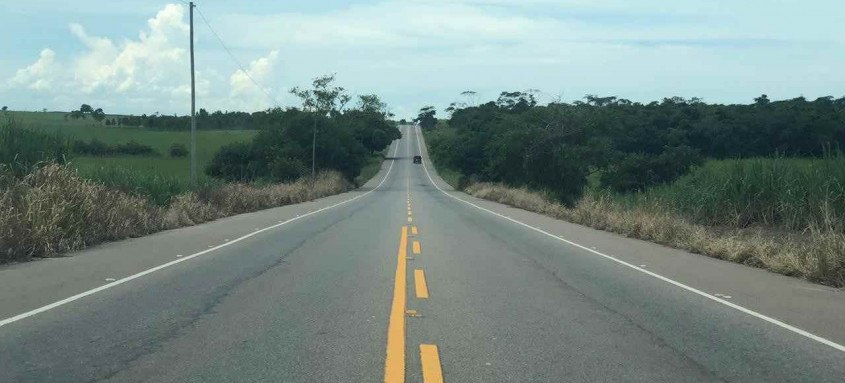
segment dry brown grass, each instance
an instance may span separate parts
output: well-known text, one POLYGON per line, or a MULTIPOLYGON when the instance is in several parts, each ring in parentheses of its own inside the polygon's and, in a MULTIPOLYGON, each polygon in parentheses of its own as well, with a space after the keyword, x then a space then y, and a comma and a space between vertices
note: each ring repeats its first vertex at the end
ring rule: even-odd
POLYGON ((21 179, 15 178, 7 168, 0 167, 0 263, 4 262, 52 256, 105 241, 140 236, 161 230, 196 224, 231 215, 311 200, 349 190, 353 186, 338 173, 324 173, 312 180, 301 180, 288 184, 257 186, 242 184, 231 184, 198 193, 186 193, 175 197, 167 207, 159 207, 144 198, 113 189, 80 177, 71 167, 50 164, 38 168, 21 179))
POLYGON ((474 196, 494 201, 568 221, 709 256, 762 268, 775 272, 838 287, 845 286, 845 235, 830 228, 811 228, 800 234, 801 240, 789 239, 760 230, 736 229, 724 230, 692 223, 682 217, 669 213, 668 209, 656 203, 645 206, 626 207, 607 196, 584 195, 572 209, 557 203, 544 195, 524 188, 511 188, 500 184, 476 183, 467 187, 465 191, 474 196))

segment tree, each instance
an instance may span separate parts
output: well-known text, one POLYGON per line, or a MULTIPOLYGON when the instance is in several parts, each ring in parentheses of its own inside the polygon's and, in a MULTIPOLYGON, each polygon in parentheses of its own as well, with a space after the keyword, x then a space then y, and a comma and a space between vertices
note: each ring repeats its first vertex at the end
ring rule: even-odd
POLYGON ((8 110, 8 106, 3 106, 2 109, 3 112, 6 112, 8 110))
POLYGON ((383 115, 387 115, 387 104, 382 101, 377 95, 373 94, 359 96, 358 107, 359 110, 370 113, 375 113, 383 115))
POLYGON ((765 93, 759 97, 755 98, 754 99, 756 105, 766 105, 770 103, 770 101, 765 93))
POLYGON ((97 108, 97 109, 92 112, 91 111, 92 119, 93 117, 96 121, 101 122, 106 116, 104 112, 101 108, 97 108))
POLYGON ((466 100, 464 104, 471 107, 476 106, 477 103, 476 98, 477 92, 471 90, 467 90, 462 92, 460 94, 466 98, 466 100))
POLYGON ((437 119, 435 118, 436 112, 435 108, 432 105, 421 108, 417 118, 414 121, 418 123, 423 129, 430 129, 436 127, 437 119))
POLYGON ((312 89, 305 89, 298 87, 294 87, 289 92, 302 100, 303 109, 323 114, 331 114, 340 113, 351 98, 346 92, 345 88, 337 86, 331 86, 335 79, 335 74, 319 76, 312 81, 312 89))
POLYGON ((303 109, 311 111, 314 115, 313 117, 312 138, 312 158, 311 162, 312 168, 312 176, 316 174, 317 116, 334 116, 340 114, 344 106, 351 99, 343 87, 335 86, 331 86, 335 79, 335 74, 331 74, 315 78, 312 82, 313 89, 304 89, 297 87, 292 88, 289 92, 302 99, 303 109))
POLYGON ((80 107, 79 111, 84 114, 89 114, 93 112, 94 110, 90 105, 86 104, 82 104, 80 107))
POLYGON ((506 91, 502 92, 496 101, 496 105, 504 109, 515 112, 522 112, 537 105, 536 97, 534 96, 535 90, 529 90, 527 91, 516 91, 510 92, 506 91))

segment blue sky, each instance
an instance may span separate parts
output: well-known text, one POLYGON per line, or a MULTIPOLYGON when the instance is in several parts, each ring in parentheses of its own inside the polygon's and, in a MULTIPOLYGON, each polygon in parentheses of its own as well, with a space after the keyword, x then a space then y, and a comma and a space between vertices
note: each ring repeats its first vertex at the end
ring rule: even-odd
MULTIPOLYGON (((338 82, 355 94, 378 93, 399 117, 409 117, 423 105, 432 104, 441 110, 466 90, 475 90, 479 100, 494 99, 501 90, 539 89, 541 102, 579 99, 586 94, 613 95, 643 102, 673 96, 700 97, 711 103, 746 103, 763 92, 774 98, 845 96, 845 3, 840 0, 767 1, 684 0, 595 1, 567 0, 274 1, 198 1, 198 6, 249 73, 265 90, 258 89, 228 56, 197 15, 198 104, 209 109, 259 110, 274 105, 296 105, 287 90, 321 74, 337 73, 338 82)), ((0 103, 19 110, 68 110, 85 101, 115 113, 188 113, 187 7, 181 1, 50 1, 0 2, 0 103)))

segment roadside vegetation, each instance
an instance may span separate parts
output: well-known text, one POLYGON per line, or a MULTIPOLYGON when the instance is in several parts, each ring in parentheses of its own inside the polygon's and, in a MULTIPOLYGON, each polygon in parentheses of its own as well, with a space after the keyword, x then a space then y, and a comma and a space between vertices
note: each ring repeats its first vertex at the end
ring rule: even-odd
POLYGON ((22 178, 15 177, 0 166, 0 262, 29 260, 34 257, 48 257, 106 241, 140 236, 167 229, 196 224, 232 215, 311 200, 349 190, 351 186, 338 172, 321 173, 313 179, 302 179, 291 183, 266 185, 228 184, 179 194, 172 198, 166 206, 156 204, 143 194, 126 192, 82 177, 72 168, 65 165, 48 164, 38 167, 22 178))
MULTIPOLYGON (((845 157, 835 149, 845 144, 845 99, 821 98, 811 102, 802 98, 772 103, 763 95, 750 105, 710 105, 697 100, 670 99, 645 105, 612 98, 586 97, 587 102, 536 106, 531 92, 504 92, 498 101, 479 106, 453 105, 451 120, 430 123, 423 133, 438 171, 452 174, 446 182, 473 195, 585 225, 834 286, 845 286, 845 157)), ((421 121, 430 110, 422 110, 421 121)))
POLYGON ((312 89, 295 88, 290 91, 302 100, 302 108, 272 109, 266 112, 275 117, 277 123, 259 131, 251 143, 235 143, 222 147, 206 169, 207 175, 231 181, 246 181, 283 182, 310 175, 313 169, 331 169, 341 172, 349 181, 358 177, 370 158, 380 152, 401 135, 396 125, 388 120, 390 116, 384 103, 375 95, 360 95, 356 107, 351 109, 344 109, 351 100, 344 88, 333 85, 334 75, 314 78, 312 89), (312 143, 316 143, 317 150, 312 160, 312 143))
POLYGON ((125 116, 111 116, 87 105, 70 113, 4 111, 0 125, 0 263, 53 256, 101 242, 144 235, 158 231, 196 224, 236 214, 312 200, 352 189, 377 173, 388 145, 399 136, 399 131, 389 119, 385 104, 375 95, 360 96, 355 107, 344 109, 350 98, 341 87, 333 86, 333 75, 315 79, 313 89, 294 89, 303 100, 303 110, 276 108, 251 114, 237 112, 217 113, 205 117, 212 121, 237 123, 237 128, 222 130, 200 129, 197 146, 200 169, 205 169, 196 186, 188 184, 188 120, 183 117, 145 116, 144 126, 126 126, 137 121, 125 116), (317 127, 315 175, 311 174, 311 143, 317 127))

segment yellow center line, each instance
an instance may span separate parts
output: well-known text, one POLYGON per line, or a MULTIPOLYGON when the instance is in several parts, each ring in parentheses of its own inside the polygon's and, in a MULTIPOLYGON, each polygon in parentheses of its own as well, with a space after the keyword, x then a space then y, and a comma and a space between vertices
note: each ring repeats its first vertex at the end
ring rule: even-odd
POLYGON ((420 354, 423 376, 423 383, 443 383, 443 378, 438 348, 436 345, 424 344, 420 344, 420 354))
POLYGON ((416 235, 418 235, 418 230, 416 226, 412 226, 411 229, 411 234, 416 235))
POLYGON ((414 274, 415 287, 416 297, 420 299, 425 299, 429 298, 429 294, 425 277, 424 270, 420 269, 415 269, 414 274))
POLYGON ((413 241, 412 248, 413 254, 415 254, 417 255, 421 253, 421 246, 419 241, 413 241))
POLYGON ((407 245, 407 226, 403 226, 398 252, 397 263, 397 267, 395 273, 394 294, 390 313, 388 330, 384 377, 384 382, 389 383, 403 383, 405 378, 405 332, 406 298, 406 267, 407 245))

